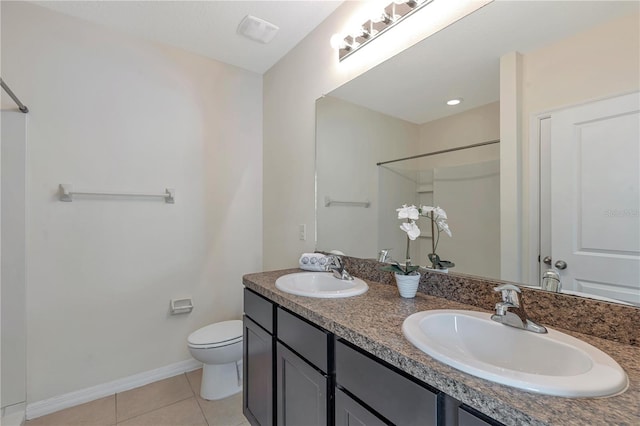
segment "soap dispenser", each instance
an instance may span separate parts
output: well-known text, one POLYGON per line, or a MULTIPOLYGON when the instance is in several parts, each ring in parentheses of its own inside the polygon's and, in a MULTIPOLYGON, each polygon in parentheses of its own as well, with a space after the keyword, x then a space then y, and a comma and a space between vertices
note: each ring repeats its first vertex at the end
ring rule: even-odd
POLYGON ((560 293, 562 285, 561 284, 559 274, 553 269, 549 269, 543 273, 541 285, 541 289, 553 292, 560 293))

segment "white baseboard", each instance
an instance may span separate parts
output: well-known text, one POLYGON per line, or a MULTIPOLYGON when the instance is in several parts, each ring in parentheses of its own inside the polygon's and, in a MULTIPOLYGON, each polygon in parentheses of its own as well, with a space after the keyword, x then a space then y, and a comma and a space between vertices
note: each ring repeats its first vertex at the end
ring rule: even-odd
POLYGON ((0 417, 0 424, 3 426, 24 426, 25 422, 25 417, 24 412, 17 412, 12 414, 0 417))
POLYGON ((156 369, 134 375, 106 383, 75 391, 48 399, 27 404, 26 411, 26 418, 29 420, 61 410, 67 408, 75 406, 148 384, 157 381, 201 368, 202 364, 194 359, 190 359, 156 369))
POLYGON ((0 424, 2 426, 23 426, 25 422, 25 416, 26 404, 23 402, 5 407, 3 407, 1 411, 0 424))
POLYGON ((3 418, 12 415, 16 413, 22 413, 24 414, 26 410, 26 402, 23 401, 15 404, 9 405, 5 407, 2 407, 1 413, 3 418))

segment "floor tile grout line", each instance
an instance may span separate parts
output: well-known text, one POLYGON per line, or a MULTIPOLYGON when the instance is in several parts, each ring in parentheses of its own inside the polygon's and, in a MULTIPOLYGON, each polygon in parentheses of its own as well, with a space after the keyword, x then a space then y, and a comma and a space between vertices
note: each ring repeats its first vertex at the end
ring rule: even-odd
POLYGON ((196 402, 199 408, 203 418, 204 419, 207 426, 210 426, 209 422, 206 416, 198 398, 196 396, 196 402))
MULTIPOLYGON (((203 408, 200 402, 199 393, 194 388, 194 384, 189 378, 189 377, 188 373, 185 373, 188 382, 192 391, 193 392, 198 406, 207 426, 210 426, 209 421, 206 416, 203 408)), ((196 371, 198 370, 193 370, 196 371)))
POLYGON ((243 413, 243 418, 246 419, 242 421, 236 425, 234 426, 242 426, 248 423, 248 421, 244 415, 243 413))
MULTIPOLYGON (((134 416, 119 420, 117 410, 116 413, 116 425, 120 423, 140 416, 141 415, 147 414, 157 410, 163 408, 170 406, 176 403, 181 402, 190 398, 194 397, 192 388, 188 379, 188 377, 185 377, 188 386, 192 396, 188 396, 174 401, 165 405, 137 414, 134 416)), ((146 386, 154 384, 167 379, 163 379, 137 388, 131 390, 139 389, 146 386)), ((174 378, 180 376, 180 373, 179 375, 168 378, 169 379, 174 378)), ((187 373, 181 373, 186 374, 187 373)))
POLYGON ((159 410, 164 409, 177 404, 185 401, 195 397, 191 396, 169 404, 141 414, 137 415, 121 421, 116 421, 116 426, 131 420, 154 412, 159 410))
POLYGON ((197 396, 193 388, 193 385, 190 379, 189 380, 188 372, 185 372, 184 374, 190 389, 193 395, 197 397, 197 396))
POLYGON ((165 408, 184 401, 194 397, 195 396, 191 395, 174 401, 165 405, 158 407, 155 408, 145 412, 134 415, 136 416, 129 417, 125 419, 119 420, 116 418, 117 425, 118 424, 140 416, 165 408))
MULTIPOLYGON (((205 414, 201 404, 200 402, 199 393, 195 395, 196 402, 204 419, 207 426, 210 426, 209 422, 205 414)), ((194 394, 196 393, 194 389, 193 388, 193 384, 190 379, 189 381, 189 376, 185 372, 186 377, 191 389, 194 394)))

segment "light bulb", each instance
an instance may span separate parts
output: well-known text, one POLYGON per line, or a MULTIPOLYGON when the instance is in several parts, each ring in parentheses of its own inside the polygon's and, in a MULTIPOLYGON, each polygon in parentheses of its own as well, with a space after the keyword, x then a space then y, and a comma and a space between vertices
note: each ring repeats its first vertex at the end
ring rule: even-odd
POLYGON ((447 103, 447 105, 452 106, 458 105, 464 100, 461 98, 456 98, 454 99, 449 100, 445 103, 447 103))
POLYGON ((345 41, 345 45, 344 49, 350 50, 354 50, 358 48, 360 45, 356 40, 355 36, 350 35, 345 38, 344 43, 345 41))
POLYGON ((330 41, 331 47, 337 50, 346 48, 346 43, 342 34, 336 33, 331 37, 330 41))
POLYGON ((353 38, 355 39, 360 37, 367 38, 371 35, 370 34, 364 27, 360 27, 351 33, 353 38))
POLYGON ((391 18, 385 11, 378 13, 373 15, 370 20, 374 23, 378 23, 383 22, 386 24, 390 23, 392 19, 391 18))
POLYGON ((423 4, 427 0, 396 0, 392 1, 397 5, 401 5, 405 4, 412 8, 415 8, 423 4))

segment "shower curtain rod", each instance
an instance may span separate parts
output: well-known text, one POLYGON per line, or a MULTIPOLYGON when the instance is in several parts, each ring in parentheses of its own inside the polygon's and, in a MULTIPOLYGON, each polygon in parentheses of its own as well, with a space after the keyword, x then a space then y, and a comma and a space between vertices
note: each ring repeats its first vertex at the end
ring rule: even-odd
POLYGON ((0 77, 0 85, 5 91, 13 100, 18 106, 20 111, 24 113, 28 113, 29 111, 27 107, 22 103, 12 91, 5 83, 0 77))
POLYGON ((434 152, 422 154, 417 155, 403 158, 392 160, 376 163, 377 166, 385 165, 386 164, 408 160, 413 159, 440 154, 462 150, 472 148, 493 144, 500 142, 500 138, 496 140, 492 140, 460 147, 452 148, 434 152))

